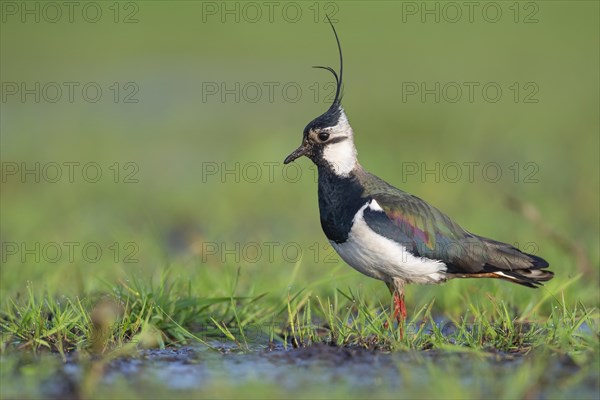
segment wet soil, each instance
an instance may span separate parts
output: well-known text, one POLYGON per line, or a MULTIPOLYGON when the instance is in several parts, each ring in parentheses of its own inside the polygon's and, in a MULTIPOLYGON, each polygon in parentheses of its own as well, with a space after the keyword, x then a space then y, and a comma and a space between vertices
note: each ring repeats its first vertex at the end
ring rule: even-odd
MULTIPOLYGON (((508 374, 524 361, 526 356, 500 353, 486 355, 484 359, 469 353, 446 352, 439 350, 412 352, 385 352, 356 348, 338 347, 321 344, 295 349, 278 346, 257 345, 243 352, 234 346, 221 343, 212 343, 219 351, 191 346, 176 348, 142 350, 133 357, 124 357, 102 364, 96 384, 106 387, 124 385, 135 388, 159 387, 169 392, 183 394, 201 391, 215 384, 224 387, 235 387, 254 384, 271 385, 286 393, 300 393, 308 388, 342 388, 347 393, 353 393, 358 397, 368 396, 370 392, 381 392, 382 386, 386 393, 402 393, 408 384, 412 388, 431 385, 430 368, 432 363, 445 368, 460 381, 456 383, 465 387, 479 384, 478 369, 482 362, 493 369, 494 374, 508 374)), ((59 369, 58 375, 51 375, 43 384, 44 397, 56 398, 79 398, 82 386, 90 374, 89 361, 86 368, 73 354, 59 369)), ((553 380, 570 377, 581 369, 567 356, 561 356, 547 367, 548 387, 536 393, 532 398, 545 398, 553 391, 553 380)), ((593 398, 598 390, 598 380, 591 375, 580 384, 580 397, 593 398)), ((498 389, 490 388, 489 397, 498 396, 492 391, 498 389)))

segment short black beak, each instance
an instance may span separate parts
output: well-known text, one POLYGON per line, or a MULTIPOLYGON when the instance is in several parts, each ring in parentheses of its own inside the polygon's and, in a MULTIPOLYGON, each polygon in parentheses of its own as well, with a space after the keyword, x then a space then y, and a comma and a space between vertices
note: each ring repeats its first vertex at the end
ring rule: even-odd
POLYGON ((305 143, 304 143, 284 159, 284 164, 287 164, 297 159, 298 158, 307 154, 309 148, 307 144, 305 143))

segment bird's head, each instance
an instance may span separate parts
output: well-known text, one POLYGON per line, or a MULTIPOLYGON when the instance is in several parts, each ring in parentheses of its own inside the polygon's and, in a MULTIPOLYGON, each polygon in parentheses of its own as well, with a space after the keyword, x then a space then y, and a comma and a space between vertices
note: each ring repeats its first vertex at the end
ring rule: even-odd
POLYGON ((338 175, 347 175, 355 168, 357 161, 357 157, 353 139, 353 132, 346 115, 341 105, 341 97, 343 65, 341 46, 333 24, 329 21, 333 30, 338 46, 340 61, 340 77, 331 67, 315 66, 314 68, 325 69, 333 74, 337 84, 336 95, 333 103, 327 111, 310 122, 304 129, 302 144, 283 161, 285 165, 302 156, 307 156, 318 166, 323 166, 331 169, 338 175))

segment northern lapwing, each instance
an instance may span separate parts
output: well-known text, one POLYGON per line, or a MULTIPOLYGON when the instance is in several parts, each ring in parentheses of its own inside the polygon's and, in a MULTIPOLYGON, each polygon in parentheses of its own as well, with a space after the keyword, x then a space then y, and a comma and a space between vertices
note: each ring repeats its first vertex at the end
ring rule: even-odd
POLYGON ((394 298, 394 317, 400 322, 406 318, 404 299, 404 284, 437 284, 456 278, 496 278, 534 288, 553 278, 553 272, 544 269, 550 265, 541 257, 523 252, 511 245, 473 234, 465 230, 443 213, 420 198, 400 190, 367 171, 359 164, 353 138, 353 130, 341 105, 341 96, 343 73, 343 60, 340 42, 334 25, 329 21, 337 42, 340 62, 339 75, 331 67, 315 66, 332 72, 337 84, 336 97, 326 112, 310 122, 304 129, 302 144, 283 161, 287 164, 302 156, 309 157, 318 168, 318 197, 321 226, 330 243, 345 262, 363 274, 385 282, 394 298))

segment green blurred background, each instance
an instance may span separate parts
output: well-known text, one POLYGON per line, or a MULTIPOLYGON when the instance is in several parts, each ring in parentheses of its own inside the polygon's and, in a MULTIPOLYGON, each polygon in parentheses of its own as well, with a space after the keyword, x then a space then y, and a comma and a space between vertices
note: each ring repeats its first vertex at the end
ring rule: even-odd
MULTIPOLYGON (((536 243, 534 251, 548 259, 557 276, 550 288, 581 272, 572 253, 526 215, 511 211, 505 202, 511 195, 533 206, 550 229, 583 247, 592 267, 573 295, 597 306, 599 207, 599 47, 598 2, 582 1, 497 2, 492 10, 487 2, 477 3, 470 18, 463 3, 457 3, 462 16, 441 2, 275 2, 272 15, 263 3, 173 1, 94 2, 103 14, 97 23, 86 22, 78 5, 71 23, 67 14, 53 24, 54 9, 41 10, 39 24, 29 15, 21 22, 23 2, 3 2, 1 37, 1 155, 3 166, 1 201, 3 253, 0 288, 2 304, 29 285, 36 291, 70 295, 106 289, 105 282, 115 283, 130 276, 153 276, 173 264, 182 280, 202 273, 207 286, 192 289, 195 295, 206 295, 231 277, 236 266, 241 265, 240 293, 288 293, 298 246, 302 251, 300 274, 293 279, 297 289, 322 281, 322 293, 359 285, 369 296, 389 301, 384 285, 355 273, 334 255, 319 227, 315 173, 308 159, 298 160, 298 169, 284 169, 281 160, 299 144, 304 126, 328 107, 332 77, 312 65, 339 66, 334 37, 324 19, 329 12, 339 33, 345 57, 343 104, 353 125, 360 161, 368 170, 440 208, 470 231, 510 243, 536 243), (73 260, 65 252, 56 263, 41 254, 39 262, 22 251, 26 246, 79 242, 73 260), (71 183, 65 162, 98 163, 103 174, 97 183, 86 182, 79 166, 71 183), (460 164, 462 176, 453 183, 454 173, 420 176, 422 167, 431 168, 460 164), (408 95, 406 89, 424 82, 430 89, 440 82, 440 102, 432 96, 408 95), (98 243, 104 251, 99 262, 87 262, 79 250, 86 243, 98 243), (13 166, 34 168, 40 162, 41 181, 8 172, 13 166), (85 101, 81 88, 91 82, 103 90, 98 102, 85 101), (482 86, 491 82, 503 91, 495 103, 483 97, 482 86), (502 177, 495 183, 481 169, 487 162, 500 166, 502 177), (30 89, 40 82, 40 101, 19 91, 22 82, 30 89), (63 165, 61 180, 51 183, 52 176, 48 162, 63 165), (62 97, 55 103, 52 87, 42 88, 53 81, 63 88, 62 97), (472 182, 466 177, 468 162, 478 162, 472 182), (64 82, 78 82, 71 103, 64 82), (476 82, 473 101, 469 100, 465 82, 476 82), (456 84, 463 89, 462 97, 453 102, 456 84), (17 254, 8 253, 7 242, 19 246, 17 254), (222 84, 239 92, 222 95, 222 84), (132 263, 123 262, 128 251, 134 251, 132 263), (407 168, 419 167, 416 175, 406 175, 407 168), (220 176, 225 167, 239 172, 220 176), (497 7, 503 14, 491 23, 497 7), (124 182, 129 173, 137 182, 124 182), (121 252, 114 258, 114 242, 121 252), (439 15, 423 13, 438 8, 439 15)), ((540 293, 500 282, 451 282, 444 288, 410 288, 412 302, 425 302, 436 296, 458 299, 464 291, 477 292, 483 287, 516 292, 527 299, 540 293)))

